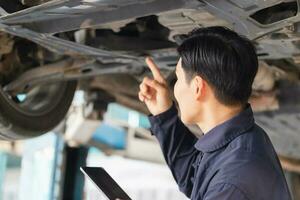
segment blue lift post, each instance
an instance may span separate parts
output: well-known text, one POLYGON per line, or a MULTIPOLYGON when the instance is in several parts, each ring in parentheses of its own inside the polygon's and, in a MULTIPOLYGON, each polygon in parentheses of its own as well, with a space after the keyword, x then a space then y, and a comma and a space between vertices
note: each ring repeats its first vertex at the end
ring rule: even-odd
POLYGON ((83 200, 84 179, 84 175, 80 172, 80 167, 86 165, 86 160, 88 152, 88 147, 84 147, 84 146, 73 148, 66 145, 65 146, 64 150, 65 164, 65 169, 62 175, 63 175, 63 186, 62 199, 75 200, 83 200))
POLYGON ((51 200, 58 199, 59 197, 59 189, 61 177, 61 173, 63 157, 63 151, 65 143, 64 142, 60 135, 57 134, 55 140, 55 142, 54 147, 55 145, 54 154, 53 167, 51 175, 52 176, 52 180, 50 188, 50 194, 49 199, 51 200))
POLYGON ((21 164, 21 159, 19 156, 12 154, 8 152, 2 151, 0 151, 0 200, 3 200, 4 198, 5 177, 5 175, 8 171, 9 170, 13 168, 19 168, 20 170, 21 164))
POLYGON ((5 175, 6 168, 7 164, 7 154, 3 152, 0 152, 0 200, 4 199, 3 198, 3 186, 5 175))
POLYGON ((52 200, 57 199, 55 194, 56 174, 57 173, 56 169, 60 154, 58 153, 62 139, 59 135, 52 132, 47 133, 47 134, 31 139, 24 141, 24 145, 22 158, 21 181, 20 179, 21 188, 20 186, 19 196, 20 200, 35 199, 46 199, 52 200))
MULTIPOLYGON (((67 145, 64 141, 61 134, 55 133, 52 132, 25 142, 26 147, 24 152, 25 154, 23 158, 26 160, 26 165, 23 174, 24 179, 22 183, 26 187, 22 189, 22 199, 26 200, 34 198, 37 199, 35 194, 31 193, 41 190, 44 194, 38 196, 38 199, 45 200, 43 199, 55 200, 59 199, 78 200, 83 199, 83 194, 84 178, 79 169, 80 167, 85 165, 88 148, 86 147, 79 147, 73 148, 67 145), (47 148, 46 152, 51 152, 52 154, 47 157, 43 157, 44 162, 40 162, 35 155, 42 153, 47 148), (27 184, 28 181, 31 177, 31 183, 35 182, 35 184, 27 184), (38 183, 43 179, 43 183, 38 183), (49 149, 53 149, 53 151, 48 151, 49 149), (35 172, 32 171, 33 168, 35 172)), ((3 163, 1 159, 1 168, 4 162, 3 163)))

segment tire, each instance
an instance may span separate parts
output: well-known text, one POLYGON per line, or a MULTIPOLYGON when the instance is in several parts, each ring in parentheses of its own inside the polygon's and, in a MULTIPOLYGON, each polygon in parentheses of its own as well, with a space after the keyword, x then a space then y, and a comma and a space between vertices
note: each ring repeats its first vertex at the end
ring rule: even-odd
POLYGON ((4 91, 0 86, 0 139, 5 140, 16 140, 29 138, 39 136, 51 130, 61 122, 65 116, 72 102, 77 83, 76 81, 68 81, 52 84, 46 84, 42 86, 38 86, 35 92, 31 92, 23 102, 16 102, 16 100, 4 92, 4 91))

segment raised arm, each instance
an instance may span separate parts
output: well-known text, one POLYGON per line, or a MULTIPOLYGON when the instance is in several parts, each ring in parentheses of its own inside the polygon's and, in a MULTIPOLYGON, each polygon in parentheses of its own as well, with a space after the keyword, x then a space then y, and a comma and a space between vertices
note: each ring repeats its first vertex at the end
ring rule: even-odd
POLYGON ((177 109, 174 102, 172 101, 168 86, 165 79, 164 79, 159 70, 152 60, 148 58, 146 61, 153 74, 154 79, 147 78, 146 76, 140 86, 139 99, 145 103, 151 113, 148 117, 151 124, 151 133, 156 136, 159 142, 165 159, 181 191, 189 197, 193 186, 191 179, 194 174, 194 169, 193 164, 199 152, 193 147, 197 139, 191 132, 182 122, 179 117, 177 109))

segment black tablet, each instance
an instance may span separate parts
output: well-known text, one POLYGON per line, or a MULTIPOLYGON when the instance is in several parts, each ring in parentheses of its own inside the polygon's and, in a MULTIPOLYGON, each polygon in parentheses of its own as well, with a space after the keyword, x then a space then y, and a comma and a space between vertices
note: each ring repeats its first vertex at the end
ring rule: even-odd
POLYGON ((108 199, 113 200, 119 199, 122 200, 131 200, 131 199, 124 191, 114 180, 104 169, 105 168, 97 167, 81 167, 80 169, 96 186, 99 189, 103 192, 108 199))

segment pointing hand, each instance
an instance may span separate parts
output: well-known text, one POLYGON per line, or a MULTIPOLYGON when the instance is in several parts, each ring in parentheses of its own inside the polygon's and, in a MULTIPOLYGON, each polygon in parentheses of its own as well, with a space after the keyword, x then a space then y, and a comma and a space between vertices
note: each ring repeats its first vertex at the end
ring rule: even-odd
POLYGON ((146 57, 146 62, 151 71, 153 75, 153 79, 149 78, 150 77, 145 77, 140 85, 139 97, 140 101, 144 102, 152 115, 156 115, 161 113, 167 110, 171 107, 173 102, 172 101, 169 88, 167 82, 160 72, 159 68, 157 66, 154 62, 150 57, 146 57))

